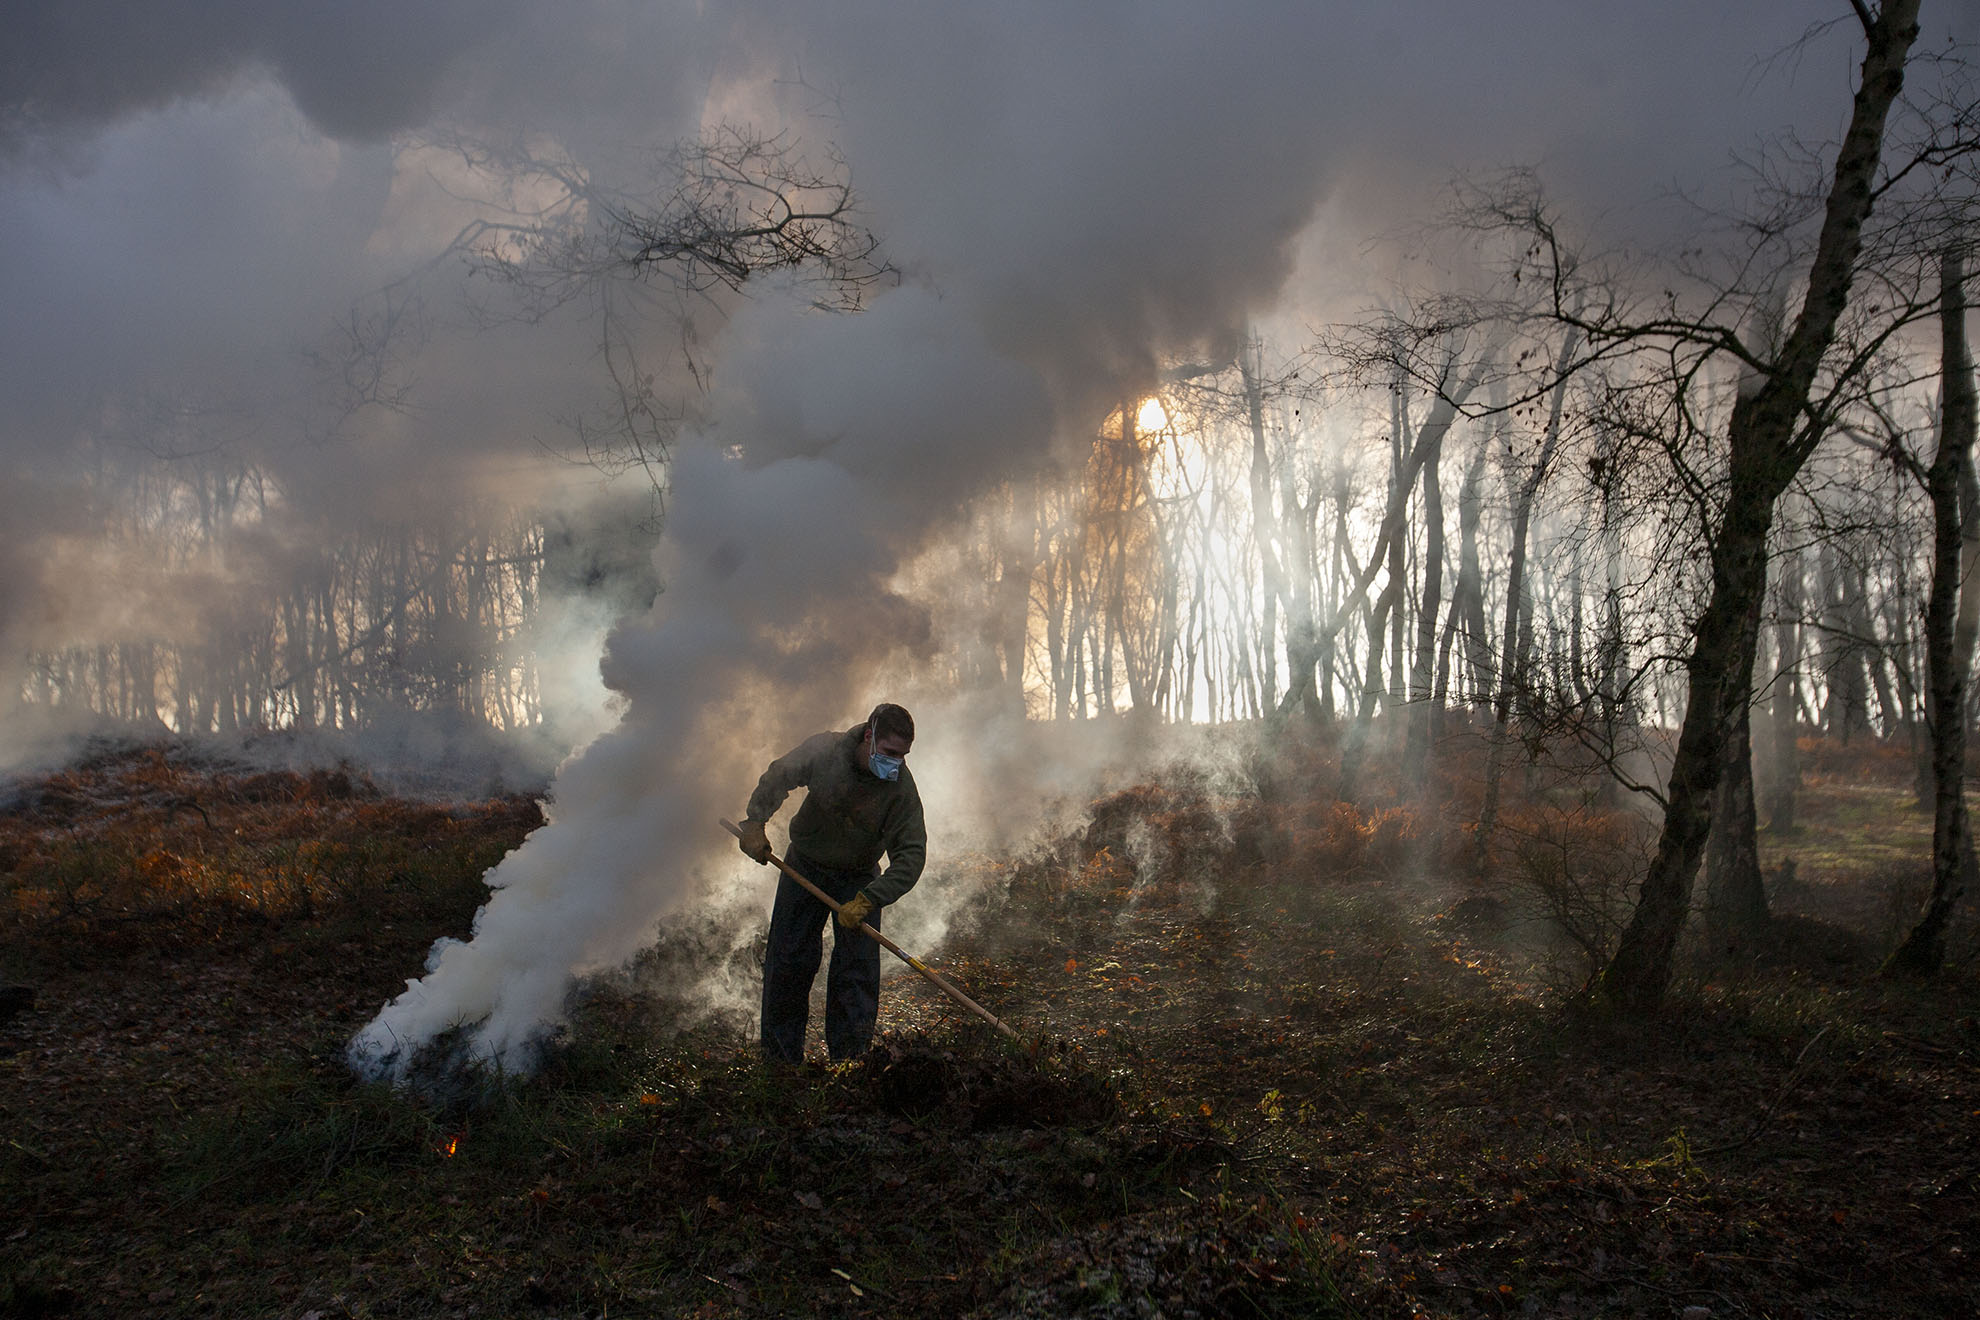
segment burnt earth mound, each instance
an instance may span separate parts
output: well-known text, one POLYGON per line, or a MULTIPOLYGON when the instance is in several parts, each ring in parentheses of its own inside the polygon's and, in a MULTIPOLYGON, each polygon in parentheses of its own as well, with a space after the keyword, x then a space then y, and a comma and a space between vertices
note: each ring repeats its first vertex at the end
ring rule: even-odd
POLYGON ((920 1121, 936 1119, 966 1130, 1090 1125, 1115 1121, 1122 1113, 1121 1095, 1113 1079, 1090 1068, 1068 1045, 1045 1041, 1032 1050, 998 1049, 966 1053, 939 1045, 922 1035, 882 1038, 859 1063, 855 1083, 881 1111, 920 1121))

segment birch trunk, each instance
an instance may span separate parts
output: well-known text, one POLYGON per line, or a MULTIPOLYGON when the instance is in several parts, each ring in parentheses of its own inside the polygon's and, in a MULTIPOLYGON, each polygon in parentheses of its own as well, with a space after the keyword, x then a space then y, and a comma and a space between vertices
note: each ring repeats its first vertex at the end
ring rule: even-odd
POLYGON ((1972 454, 1976 428, 1976 404, 1972 362, 1964 329, 1963 262, 1957 247, 1942 257, 1942 420, 1939 443, 1927 480, 1934 516, 1934 566, 1926 616, 1927 714, 1932 753, 1934 822, 1932 892, 1920 920, 1886 964, 1889 972, 1920 976, 1934 976, 1943 968, 1947 929, 1954 906, 1972 881, 1973 846, 1964 795, 1966 688, 1980 616, 1980 585, 1970 575, 1980 557, 1980 512, 1973 497, 1972 454))
POLYGON ((1754 650, 1753 601, 1764 590, 1767 538, 1776 502, 1807 459, 1807 446, 1796 441, 1818 370, 1849 298, 1890 108, 1903 88, 1906 54, 1917 37, 1919 0, 1887 0, 1878 14, 1865 22, 1867 45, 1849 126, 1841 145, 1801 309, 1786 343, 1759 390, 1736 401, 1729 428, 1730 484, 1711 558, 1712 586, 1707 605, 1695 626, 1687 677, 1687 704, 1671 772, 1663 827, 1630 923, 1596 987, 1602 998, 1625 1011, 1654 1011, 1665 997, 1711 817, 1711 795, 1719 780, 1734 704, 1749 689, 1754 650))

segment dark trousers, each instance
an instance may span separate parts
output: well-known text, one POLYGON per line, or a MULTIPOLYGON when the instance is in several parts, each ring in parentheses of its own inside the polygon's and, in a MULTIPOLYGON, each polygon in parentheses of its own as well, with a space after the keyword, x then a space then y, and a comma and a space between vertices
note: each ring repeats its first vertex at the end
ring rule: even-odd
MULTIPOLYGON (((822 929, 833 914, 827 906, 788 877, 780 876, 770 927, 765 959, 761 1023, 762 1046, 769 1057, 792 1063, 801 1062, 808 1019, 810 993, 822 956, 822 929)), ((862 933, 834 924, 833 949, 828 973, 825 1036, 829 1056, 835 1060, 855 1058, 868 1050, 877 1018, 880 945, 862 933)), ((877 868, 838 870, 824 867, 792 850, 784 860, 838 902, 846 902, 878 875, 877 868)), ((865 919, 875 930, 880 929, 881 910, 877 908, 865 919)))

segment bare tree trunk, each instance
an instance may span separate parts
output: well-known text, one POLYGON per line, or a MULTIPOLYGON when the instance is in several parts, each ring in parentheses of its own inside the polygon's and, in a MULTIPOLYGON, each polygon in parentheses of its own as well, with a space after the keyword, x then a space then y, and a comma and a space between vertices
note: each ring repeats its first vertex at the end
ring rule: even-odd
MULTIPOLYGON (((1752 770, 1751 694, 1737 705, 1725 747, 1722 777, 1713 800, 1711 829, 1706 856, 1706 924, 1716 946, 1722 951, 1740 946, 1761 933, 1769 920, 1768 904, 1759 862, 1757 844, 1757 817, 1752 770)), ((1749 626, 1758 635, 1762 595, 1755 595, 1749 626)))
POLYGON ((1567 369, 1580 343, 1579 331, 1571 328, 1564 337, 1555 367, 1555 382, 1551 393, 1549 417, 1540 451, 1525 479, 1514 486, 1510 470, 1506 475, 1512 490, 1512 525, 1505 622, 1483 797, 1473 836, 1473 869, 1481 875, 1486 870, 1497 819, 1515 698, 1525 689, 1530 655, 1531 599, 1525 582, 1528 539, 1535 502, 1561 441, 1563 409, 1568 382, 1567 369))
MULTIPOLYGON (((1406 523, 1402 534, 1392 538, 1389 544, 1389 579, 1398 585, 1398 594, 1390 614, 1389 666, 1383 693, 1384 712, 1393 713, 1404 699, 1405 622, 1410 574, 1407 562, 1411 539, 1406 523)), ((1393 748, 1393 721, 1384 727, 1389 745, 1393 748)), ((1397 454, 1398 468, 1402 463, 1402 454, 1397 454)))
POLYGON ((1568 672, 1570 688, 1577 702, 1585 704, 1593 694, 1594 686, 1590 679, 1584 647, 1584 634, 1586 630, 1583 549, 1578 540, 1574 548, 1567 590, 1569 601, 1569 621, 1567 626, 1568 672))
POLYGON ((1418 608, 1416 649, 1412 659, 1409 693, 1409 729, 1402 774, 1405 790, 1420 795, 1427 789, 1429 752, 1434 732, 1434 707, 1439 699, 1433 687, 1444 553, 1444 515, 1440 481, 1441 437, 1422 464, 1423 513, 1425 532, 1422 593, 1418 608))
MULTIPOLYGON (((1343 457, 1337 457, 1332 482, 1335 517, 1328 577, 1328 619, 1337 619, 1349 576, 1358 576, 1358 571, 1352 567, 1348 513, 1352 493, 1347 465, 1343 457)), ((1317 643, 1319 657, 1317 681, 1320 686, 1319 718, 1323 724, 1334 720, 1336 653, 1339 624, 1318 630, 1317 643)))
POLYGON ((1934 787, 1933 888, 1922 917, 1886 964, 1889 972, 1920 976, 1934 976, 1943 968, 1947 928, 1953 908, 1973 878, 1973 845, 1964 795, 1966 689, 1980 616, 1980 582, 1969 576, 1980 559, 1980 508, 1976 508, 1971 464, 1976 427, 1976 404, 1972 362, 1966 338, 1962 255, 1956 246, 1942 256, 1942 417, 1939 444, 1927 477, 1934 517, 1934 565, 1925 625, 1929 674, 1927 705, 1934 787))
MULTIPOLYGON (((1384 697, 1394 698, 1394 680, 1386 691, 1382 688, 1386 649, 1400 650, 1400 636, 1391 637, 1391 621, 1400 619, 1404 578, 1400 552, 1406 529, 1405 520, 1387 540, 1387 579, 1369 619, 1368 657, 1363 686, 1353 723, 1342 747, 1341 782, 1337 797, 1342 801, 1354 801, 1374 713, 1384 697)), ((1444 427, 1423 439, 1420 449, 1409 437, 1408 408, 1400 374, 1391 387, 1391 485, 1389 507, 1406 513, 1409 494, 1417 471, 1434 461, 1433 450, 1440 449, 1444 427)))
POLYGON ((1067 570, 1062 556, 1048 565, 1046 575, 1046 648, 1052 672, 1052 714, 1054 720, 1062 722, 1071 717, 1071 645, 1068 639, 1066 624, 1067 593, 1059 587, 1067 570))
MULTIPOLYGON (((1606 761, 1613 767, 1621 753, 1620 743, 1623 728, 1634 721, 1624 694, 1623 670, 1626 647, 1622 618, 1622 592, 1619 539, 1612 528, 1605 529, 1605 540, 1611 544, 1604 598, 1603 620, 1598 649, 1598 671, 1597 701, 1601 750, 1606 761)), ((1620 786, 1613 773, 1601 779, 1599 799, 1605 806, 1615 806, 1620 786)))
POLYGON ((1729 427, 1729 490, 1712 553, 1712 594, 1696 625, 1687 676, 1687 704, 1671 773, 1662 831, 1630 922, 1597 987, 1602 998, 1622 1009, 1641 1012, 1657 1009, 1665 996, 1711 816, 1711 795, 1719 780, 1733 708, 1749 689, 1754 648, 1753 599, 1764 590, 1767 537, 1776 502, 1805 462, 1811 445, 1798 432, 1815 379, 1849 298, 1890 108, 1903 88, 1906 56, 1917 35, 1919 0, 1887 0, 1878 14, 1866 20, 1867 47, 1849 126, 1841 146, 1801 309, 1785 345, 1757 390, 1737 399, 1729 427))
MULTIPOLYGON (((1887 737, 1896 733, 1906 721, 1902 710, 1894 698, 1888 678, 1888 653, 1877 632, 1869 607, 1866 568, 1860 556, 1845 565, 1845 576, 1849 586, 1846 602, 1848 625, 1870 685, 1869 690, 1876 698, 1877 710, 1883 721, 1882 735, 1887 737)), ((1866 728, 1869 705, 1867 693, 1863 699, 1866 728)))
MULTIPOLYGON (((1930 679, 1918 670, 1923 648, 1914 644, 1914 622, 1922 626, 1922 609, 1913 609, 1910 579, 1910 554, 1893 552, 1893 589, 1889 594, 1889 628, 1895 641, 1893 666, 1905 711, 1905 736, 1913 763, 1915 804, 1919 810, 1930 810, 1933 790, 1929 739, 1924 736, 1924 689, 1930 679)), ((1938 444, 1938 432, 1934 433, 1934 446, 1938 444)))
POLYGON ((1843 558, 1843 548, 1826 539, 1819 548, 1818 561, 1823 600, 1822 620, 1823 688, 1825 696, 1823 716, 1824 732, 1848 745, 1853 736, 1868 729, 1868 688, 1866 682, 1864 642, 1855 632, 1856 609, 1851 598, 1854 578, 1843 558))
MULTIPOLYGON (((1490 704, 1493 668, 1491 644, 1484 603, 1483 577, 1478 548, 1478 532, 1482 515, 1482 480, 1491 448, 1491 436, 1482 437, 1467 469, 1459 500, 1460 547, 1458 577, 1451 603, 1452 621, 1463 634, 1471 704, 1479 707, 1490 704)), ((1492 432, 1504 423, 1499 419, 1492 432)))
POLYGON ((1025 479, 1012 484, 1012 520, 1005 532, 1000 578, 995 589, 997 644, 1002 656, 1002 703, 1013 715, 1024 715, 1024 680, 1032 582, 1039 566, 1038 530, 1039 522, 1039 497, 1035 480, 1025 479))
POLYGON ((1800 782, 1798 750, 1798 689, 1801 643, 1801 614, 1804 602, 1802 556, 1798 547, 1779 557, 1777 597, 1779 617, 1775 627, 1776 666, 1771 707, 1773 742, 1772 780, 1768 810, 1770 831, 1777 834, 1793 833, 1800 782))
MULTIPOLYGON (((1454 347, 1439 377, 1448 388, 1440 390, 1425 421, 1393 472, 1383 520, 1370 556, 1341 597, 1332 615, 1318 633, 1317 644, 1327 647, 1365 602, 1365 590, 1386 562, 1394 569, 1388 554, 1396 539, 1406 534, 1409 497, 1428 452, 1440 446, 1463 403, 1476 388, 1502 340, 1502 332, 1496 332, 1463 380, 1450 387, 1448 379, 1457 366, 1458 350, 1454 347)), ((1358 768, 1374 706, 1381 694, 1381 642, 1370 637, 1371 669, 1361 677, 1363 699, 1343 748, 1343 793, 1350 786, 1349 767, 1358 768)), ((1370 630, 1386 627, 1390 619, 1386 609, 1398 608, 1402 584, 1393 570, 1376 614, 1370 616, 1370 630)))
POLYGON ((1240 374, 1245 393, 1248 421, 1252 440, 1250 478, 1254 538, 1261 563, 1264 582, 1260 651, 1266 703, 1277 699, 1277 615, 1280 603, 1287 595, 1286 579, 1281 560, 1279 534, 1272 497, 1272 469, 1263 417, 1262 346, 1255 338, 1239 356, 1240 374))
MULTIPOLYGON (((1291 462, 1281 484, 1285 493, 1282 523, 1298 554, 1289 556, 1285 567, 1292 576, 1294 607, 1293 631, 1301 682, 1307 694, 1307 708, 1317 724, 1330 714, 1330 698, 1322 693, 1322 685, 1330 681, 1332 673, 1323 671, 1324 650, 1318 637, 1317 612, 1329 607, 1322 575, 1318 531, 1319 514, 1325 499, 1318 462, 1307 468, 1308 489, 1303 503, 1298 497, 1291 462)), ((1288 434, 1299 434, 1292 427, 1288 434)))
POLYGON ((1110 473, 1108 496, 1113 529, 1113 555, 1107 576, 1106 621, 1109 641, 1106 649, 1107 709, 1112 709, 1114 681, 1113 658, 1117 649, 1129 693, 1129 707, 1138 712, 1148 712, 1151 702, 1150 686, 1126 610, 1128 575, 1132 554, 1130 524, 1142 503, 1143 488, 1135 402, 1124 399, 1120 405, 1121 423, 1117 460, 1118 478, 1110 473))
POLYGON ((1368 628, 1368 665, 1363 677, 1361 694, 1354 721, 1342 747, 1341 776, 1337 797, 1342 802, 1355 802, 1358 798, 1360 772, 1365 757, 1370 726, 1381 696, 1385 644, 1389 635, 1387 623, 1400 598, 1402 586, 1401 580, 1392 579, 1385 586, 1371 612, 1368 628))

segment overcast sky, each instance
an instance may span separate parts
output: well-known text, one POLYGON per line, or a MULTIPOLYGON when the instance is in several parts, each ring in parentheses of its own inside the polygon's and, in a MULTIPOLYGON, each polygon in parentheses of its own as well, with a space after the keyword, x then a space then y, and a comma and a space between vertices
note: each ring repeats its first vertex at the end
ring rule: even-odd
MULTIPOLYGON (((55 518, 79 435, 111 433, 171 453, 224 444, 259 456, 325 516, 413 512, 457 491, 513 494, 542 479, 542 442, 601 393, 595 328, 577 316, 533 329, 470 320, 464 267, 428 274, 424 332, 408 354, 406 408, 372 412, 325 438, 321 358, 356 303, 425 263, 473 212, 444 156, 407 143, 446 130, 568 154, 600 180, 629 181, 627 163, 716 122, 743 122, 842 152, 889 256, 909 276, 891 323, 949 327, 985 358, 956 376, 1015 374, 1013 446, 1030 430, 1090 427, 1092 400, 1114 398, 1165 354, 1189 351, 1288 306, 1306 322, 1385 295, 1368 237, 1419 220, 1455 172, 1533 163, 1573 212, 1626 230, 1675 190, 1726 187, 1730 156, 1784 130, 1824 139, 1844 122, 1859 38, 1845 0, 1629 5, 1567 0, 1424 3, 647 3, 640 0, 304 0, 276 5, 240 0, 16 0, 0 55, 0 459, 7 473, 2 554, 31 558, 34 530, 55 518), (1791 55, 1798 38, 1825 21, 1835 26, 1791 55)), ((786 395, 791 363, 845 384, 859 372, 779 320, 799 313, 762 298, 706 344, 730 402, 729 436, 773 455, 805 443, 751 384, 786 395), (742 418, 785 428, 784 439, 741 435, 742 418)), ((1926 45, 1946 41, 1953 5, 1928 0, 1926 45)), ((1964 37, 1974 37, 1980 5, 1964 4, 1964 37)), ((858 429, 858 410, 839 406, 837 425, 858 429)), ((872 354, 874 329, 842 351, 872 354)), ((884 372, 860 389, 895 391, 884 372)))

